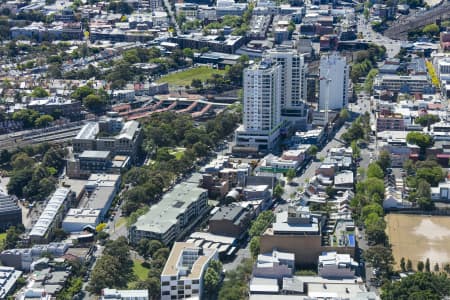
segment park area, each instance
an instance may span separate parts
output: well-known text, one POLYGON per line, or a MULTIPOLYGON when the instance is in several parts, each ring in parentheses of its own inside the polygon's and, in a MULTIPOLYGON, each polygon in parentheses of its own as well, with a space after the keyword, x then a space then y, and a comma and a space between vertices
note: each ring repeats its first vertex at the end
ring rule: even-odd
POLYGON ((441 269, 446 263, 450 263, 450 217, 446 216, 435 216, 396 214, 391 214, 386 215, 387 231, 392 248, 397 268, 399 269, 400 260, 403 257, 412 261, 413 268, 416 269, 418 260, 425 262, 428 257, 432 266, 437 262, 441 269))
POLYGON ((183 86, 190 85, 193 79, 198 79, 204 82, 208 79, 212 77, 213 74, 218 74, 223 75, 225 74, 225 70, 212 69, 212 68, 205 66, 200 67, 192 68, 182 71, 172 73, 168 75, 162 77, 157 80, 158 83, 166 82, 170 85, 175 86, 183 86))

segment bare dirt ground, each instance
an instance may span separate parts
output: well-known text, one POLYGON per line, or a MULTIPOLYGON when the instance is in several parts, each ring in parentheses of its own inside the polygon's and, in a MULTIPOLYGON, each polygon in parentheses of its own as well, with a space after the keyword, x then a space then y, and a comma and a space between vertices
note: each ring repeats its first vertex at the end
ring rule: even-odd
POLYGON ((442 269, 443 264, 450 263, 450 217, 442 216, 428 216, 397 214, 389 214, 386 216, 387 226, 387 232, 392 248, 397 268, 399 268, 399 264, 402 257, 406 259, 411 259, 415 270, 418 261, 424 261, 428 258, 433 269, 434 264, 438 263, 442 269))

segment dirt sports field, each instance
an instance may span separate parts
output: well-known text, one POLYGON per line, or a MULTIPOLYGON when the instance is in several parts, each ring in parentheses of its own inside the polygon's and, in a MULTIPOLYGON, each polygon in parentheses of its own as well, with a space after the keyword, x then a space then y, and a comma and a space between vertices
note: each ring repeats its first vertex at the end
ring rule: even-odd
POLYGON ((389 214, 386 216, 387 226, 387 232, 393 251, 393 253, 398 269, 401 258, 411 259, 415 270, 418 261, 424 261, 428 258, 433 269, 434 264, 438 262, 442 270, 443 264, 450 263, 450 216, 427 216, 400 214, 389 214))

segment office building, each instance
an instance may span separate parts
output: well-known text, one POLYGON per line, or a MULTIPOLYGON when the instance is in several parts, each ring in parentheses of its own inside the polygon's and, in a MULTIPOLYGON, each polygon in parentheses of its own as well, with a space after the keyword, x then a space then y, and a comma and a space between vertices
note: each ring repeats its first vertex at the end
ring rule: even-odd
POLYGON ((275 145, 279 137, 280 129, 282 124, 281 119, 281 67, 268 59, 244 69, 244 108, 243 125, 238 128, 236 132, 236 146, 245 147, 254 147, 260 150, 265 151, 272 149, 275 145))
POLYGON ((319 109, 324 111, 328 105, 328 110, 339 110, 347 106, 348 102, 349 80, 349 67, 345 58, 336 53, 332 53, 334 54, 322 56, 320 62, 320 74, 319 109))
POLYGON ((176 242, 173 247, 161 274, 161 300, 178 299, 201 299, 203 295, 203 277, 211 260, 217 259, 217 249, 206 249, 196 246, 192 243, 184 243, 176 242))
POLYGON ((21 209, 13 199, 10 195, 4 195, 0 193, 0 230, 5 231, 11 226, 17 226, 18 224, 22 224, 22 213, 21 209))
POLYGON ((375 77, 374 84, 374 88, 380 90, 387 90, 392 92, 409 93, 411 94, 416 93, 433 93, 434 91, 428 78, 426 75, 413 75, 407 76, 386 74, 382 74, 375 77))
POLYGON ((281 113, 282 119, 291 122, 298 127, 306 128, 307 116, 308 111, 304 101, 306 101, 307 93, 307 83, 306 79, 307 65, 304 60, 304 55, 301 55, 294 49, 278 47, 270 50, 266 53, 267 57, 281 66, 281 89, 280 93, 281 109, 281 113))
POLYGON ((100 300, 110 300, 108 299, 115 300, 149 300, 149 297, 148 290, 119 290, 106 288, 102 290, 102 294, 101 295, 100 300))
POLYGON ((110 173, 119 174, 129 168, 131 164, 131 160, 130 156, 122 155, 116 155, 113 157, 111 151, 100 151, 86 150, 79 154, 75 154, 68 148, 68 156, 66 164, 66 173, 69 178, 80 178, 85 179, 94 173, 110 173))
POLYGON ((33 243, 38 243, 42 242, 45 243, 50 241, 53 235, 53 230, 60 226, 63 217, 67 211, 69 207, 73 205, 75 200, 75 193, 71 192, 70 189, 64 188, 58 188, 54 193, 48 202, 45 208, 41 214, 38 220, 34 225, 31 230, 29 234, 30 241, 33 243))
POLYGON ((82 200, 82 204, 81 208, 92 210, 100 210, 99 216, 100 220, 104 219, 107 213, 110 208, 114 198, 119 190, 121 181, 121 174, 92 174, 89 178, 88 182, 85 186, 86 196, 85 194, 85 199, 82 200))
POLYGON ((122 155, 129 156, 134 160, 137 156, 142 139, 142 134, 140 126, 137 121, 130 121, 124 122, 124 120, 118 116, 117 112, 109 112, 106 117, 102 117, 99 122, 90 122, 86 124, 72 141, 74 153, 81 153, 87 150, 106 151, 110 151, 112 156, 117 155, 122 155))
POLYGON ((181 234, 186 232, 190 228, 195 225, 208 210, 208 203, 207 190, 199 187, 197 183, 184 182, 175 186, 171 191, 167 192, 157 204, 153 205, 147 213, 139 218, 135 224, 130 227, 130 239, 133 244, 137 244, 142 238, 152 239, 156 239, 168 245, 175 241, 181 234))
POLYGON ((219 18, 223 18, 223 17, 228 15, 237 16, 242 16, 246 10, 248 4, 244 3, 237 3, 236 4, 234 0, 218 0, 216 6, 216 17, 219 18))
POLYGON ((62 228, 65 232, 69 233, 76 232, 81 232, 87 229, 95 230, 96 226, 100 223, 100 217, 101 209, 70 209, 67 214, 62 223, 62 228))

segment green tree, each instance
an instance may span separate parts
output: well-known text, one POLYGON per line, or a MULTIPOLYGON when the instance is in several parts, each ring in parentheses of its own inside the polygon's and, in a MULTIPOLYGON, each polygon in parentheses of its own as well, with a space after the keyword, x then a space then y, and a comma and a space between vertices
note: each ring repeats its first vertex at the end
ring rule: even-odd
POLYGON ((14 170, 31 169, 32 169, 35 163, 36 162, 25 153, 23 152, 19 152, 12 157, 12 161, 11 164, 14 170))
POLYGON ((418 261, 417 265, 417 269, 419 272, 423 272, 425 266, 423 262, 424 261, 418 261))
POLYGON ((409 132, 407 135, 406 139, 408 143, 413 144, 414 144, 420 147, 423 153, 425 153, 425 150, 429 147, 433 145, 433 141, 430 135, 426 134, 427 133, 415 132, 409 132))
POLYGON ((309 147, 308 152, 308 154, 312 156, 316 156, 317 152, 318 154, 319 148, 315 145, 311 145, 313 146, 309 147))
POLYGON ((47 168, 53 168, 57 170, 61 170, 65 165, 65 151, 62 149, 54 147, 53 147, 46 151, 42 160, 42 165, 47 168))
POLYGON ((212 267, 208 267, 205 273, 204 279, 205 292, 208 297, 208 298, 212 299, 213 297, 217 292, 220 282, 220 276, 218 272, 213 268, 212 267))
POLYGON ((368 178, 373 178, 384 179, 384 175, 383 171, 378 163, 370 163, 368 167, 367 174, 368 178))
POLYGON ((334 198, 336 196, 337 192, 338 191, 331 186, 327 186, 325 190, 326 194, 327 194, 328 198, 334 198))
POLYGON ((141 62, 141 61, 138 55, 137 49, 132 49, 124 52, 122 56, 123 60, 130 64, 133 64, 141 62))
POLYGON ((435 263, 434 268, 434 272, 437 272, 435 273, 439 272, 440 268, 438 263, 435 263))
POLYGON ((191 85, 192 87, 197 89, 201 89, 203 88, 203 84, 201 80, 199 79, 194 78, 193 80, 192 78, 191 85))
POLYGON ((425 34, 429 36, 435 36, 439 34, 440 30, 438 25, 433 23, 433 24, 426 25, 422 31, 425 34))
MULTIPOLYGON (((164 244, 157 240, 150 240, 148 244, 148 252, 150 256, 152 256, 159 250, 163 248, 164 248, 164 244)), ((161 253, 160 254, 161 256, 161 253)))
POLYGON ((357 171, 362 179, 364 179, 366 175, 366 169, 363 167, 358 167, 357 171))
POLYGON ((382 288, 381 299, 385 300, 392 299, 404 300, 417 299, 438 300, 450 295, 450 279, 445 274, 423 273, 419 272, 411 275, 398 281, 388 281, 382 288))
POLYGON ((415 194, 416 195, 417 203, 418 203, 420 208, 426 210, 432 210, 434 207, 434 202, 432 202, 431 197, 431 187, 429 183, 422 179, 419 179, 417 190, 415 194))
POLYGON ((291 182, 296 175, 296 171, 293 169, 289 169, 286 173, 285 175, 287 179, 288 182, 291 182))
POLYGON ((183 51, 183 55, 187 58, 194 58, 194 51, 190 48, 184 48, 183 51))
POLYGON ((20 239, 20 237, 21 231, 14 226, 10 226, 6 232, 6 237, 4 243, 4 249, 11 249, 16 248, 17 244, 20 239))
POLYGON ((384 215, 383 207, 378 203, 370 203, 362 208, 362 219, 365 220, 371 214, 375 214, 381 217, 384 215))
POLYGON ((389 152, 385 150, 381 150, 379 154, 378 160, 377 162, 381 168, 385 173, 386 169, 391 167, 391 160, 389 152))
POLYGON ((405 259, 403 256, 400 261, 400 267, 402 272, 406 272, 406 266, 405 259))
POLYGON ((37 98, 44 98, 49 96, 49 94, 44 88, 40 87, 35 87, 37 88, 34 88, 31 94, 32 97, 37 98))
POLYGON ((125 237, 120 237, 114 241, 108 241, 105 245, 103 255, 98 260, 92 272, 91 280, 89 283, 88 290, 98 294, 102 289, 107 287, 118 288, 125 288, 130 280, 134 279, 133 268, 133 262, 130 258, 129 246, 125 237))
POLYGON ((23 122, 23 127, 27 129, 30 128, 34 127, 35 123, 35 120, 40 116, 38 112, 34 110, 26 109, 22 109, 24 110, 20 110, 13 113, 12 118, 13 120, 23 122))
POLYGON ((407 261, 406 268, 406 270, 409 272, 413 270, 412 266, 412 262, 409 258, 407 261))
POLYGON ((350 115, 347 109, 343 108, 344 109, 341 109, 339 116, 342 120, 347 121, 350 117, 350 115))
POLYGON ((32 169, 24 168, 26 169, 15 170, 13 171, 9 181, 7 185, 7 188, 8 194, 12 194, 17 196, 18 198, 22 198, 23 196, 23 188, 29 183, 32 178, 33 173, 32 169))
POLYGON ((258 255, 260 250, 260 237, 258 236, 254 236, 250 241, 250 246, 249 244, 250 249, 250 253, 255 260, 258 255))
POLYGON ((384 185, 384 181, 381 179, 372 177, 365 180, 363 184, 365 191, 365 193, 369 199, 373 199, 373 198, 376 194, 380 200, 384 199, 384 191, 385 193, 384 185))
POLYGON ((272 211, 268 210, 263 212, 258 215, 257 219, 253 221, 251 226, 249 230, 249 233, 250 237, 259 236, 264 232, 274 219, 274 214, 272 211))
POLYGON ((422 127, 426 127, 431 125, 440 121, 440 119, 438 116, 430 114, 426 114, 416 118, 414 121, 415 123, 421 125, 422 127))
POLYGON ((136 287, 138 289, 147 289, 149 293, 149 298, 153 300, 159 299, 161 295, 160 286, 161 285, 160 280, 158 277, 149 276, 148 278, 142 281, 137 282, 136 287))
POLYGON ((75 90, 72 94, 72 98, 77 99, 75 100, 81 101, 86 97, 91 94, 95 94, 95 90, 90 86, 89 85, 85 85, 77 88, 75 90))
POLYGON ((40 128, 48 126, 50 123, 54 121, 53 117, 50 115, 43 115, 41 116, 35 120, 35 126, 40 128))
POLYGON ((449 274, 450 274, 450 264, 448 263, 444 265, 444 271, 449 274))
POLYGON ((273 196, 277 198, 281 198, 284 192, 284 188, 278 183, 275 187, 273 191, 273 196))
POLYGON ((353 159, 354 158, 356 159, 360 157, 360 153, 361 151, 359 147, 358 146, 356 141, 352 141, 351 144, 352 151, 353 155, 353 159))
POLYGON ((417 182, 422 179, 427 182, 432 186, 436 186, 440 183, 439 182, 443 181, 445 177, 445 173, 440 166, 436 163, 434 162, 432 166, 422 165, 424 164, 418 163, 418 164, 416 172, 416 176, 417 182))
POLYGON ((376 245, 371 247, 366 251, 364 255, 366 259, 373 267, 378 268, 382 274, 388 274, 391 272, 394 261, 391 248, 383 245, 376 245))
POLYGON ((415 172, 415 168, 414 163, 412 160, 409 159, 407 160, 403 163, 403 169, 405 170, 407 175, 411 175, 415 172))
POLYGON ((427 258, 425 264, 425 271, 427 272, 431 272, 430 262, 429 258, 427 258))
POLYGON ((380 217, 377 213, 370 213, 365 220, 366 234, 368 240, 374 242, 378 244, 383 244, 386 240, 387 239, 385 231, 386 227, 386 223, 383 218, 384 217, 380 217))
POLYGON ((253 261, 250 259, 244 259, 241 264, 235 270, 231 270, 226 273, 226 276, 218 295, 218 299, 223 300, 227 300, 246 299, 248 296, 248 283, 251 277, 253 266, 253 261))
POLYGON ((83 104, 88 110, 96 113, 104 110, 107 104, 106 100, 101 97, 101 96, 94 94, 90 94, 83 98, 83 104))
POLYGON ((148 257, 149 256, 148 251, 149 245, 149 240, 145 238, 142 238, 138 243, 136 247, 136 249, 139 254, 140 255, 144 257, 148 257))

